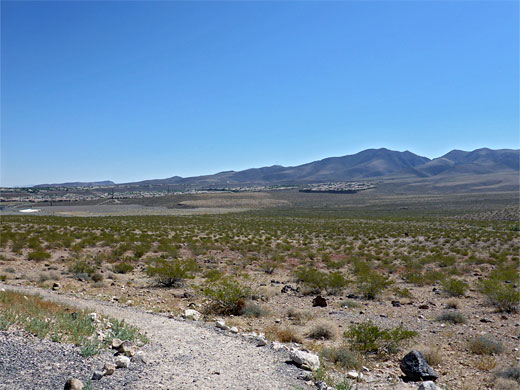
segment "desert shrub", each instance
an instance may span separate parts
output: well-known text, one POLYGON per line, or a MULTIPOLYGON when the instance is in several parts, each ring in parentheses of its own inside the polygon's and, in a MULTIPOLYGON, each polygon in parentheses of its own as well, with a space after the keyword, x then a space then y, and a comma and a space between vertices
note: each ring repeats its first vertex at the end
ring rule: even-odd
POLYGON ((362 306, 357 302, 353 300, 348 300, 348 299, 340 302, 340 307, 354 308, 358 308, 362 306))
POLYGON ((223 272, 217 269, 209 269, 211 270, 207 270, 204 274, 204 276, 209 282, 213 282, 221 278, 224 274, 223 272))
POLYGON ((461 280, 450 278, 451 279, 446 279, 442 284, 444 289, 448 295, 454 297, 458 297, 463 296, 465 292, 468 287, 467 283, 461 280))
POLYGON ((503 312, 512 313, 517 313, 520 303, 520 290, 515 289, 511 284, 506 284, 498 279, 488 279, 480 282, 479 288, 482 293, 487 296, 491 303, 493 305, 503 312))
POLYGON ((69 268, 69 272, 70 272, 75 275, 85 275, 90 276, 94 274, 95 272, 95 268, 89 262, 82 260, 76 260, 69 268))
POLYGON ((337 329, 333 323, 323 321, 315 325, 314 325, 307 335, 310 338, 316 340, 331 340, 336 337, 337 329))
POLYGON ((495 373, 497 377, 502 378, 520 383, 520 364, 516 363, 518 364, 499 370, 495 373))
POLYGON ((453 299, 452 299, 448 301, 445 306, 447 310, 448 309, 458 309, 459 307, 459 302, 457 300, 453 299))
POLYGON ((339 347, 334 347, 326 348, 322 349, 320 354, 322 358, 331 362, 341 368, 346 369, 359 369, 363 366, 360 358, 357 353, 350 350, 345 346, 341 346, 339 347))
POLYGON ((394 290, 393 291, 398 297, 412 299, 413 297, 413 296, 409 289, 405 287, 404 288, 400 288, 396 287, 392 289, 394 290))
POLYGON ((474 354, 482 355, 486 355, 499 354, 503 352, 503 346, 501 342, 486 335, 481 335, 476 337, 469 340, 468 345, 469 350, 474 354))
POLYGON ((300 267, 295 271, 295 275, 298 281, 303 283, 313 289, 326 289, 332 292, 336 292, 340 291, 347 286, 348 282, 341 272, 333 272, 329 273, 323 272, 311 267, 300 267))
POLYGON ((34 250, 30 252, 29 251, 28 258, 30 260, 39 261, 43 261, 48 259, 51 257, 50 253, 47 252, 43 250, 34 250))
POLYGON ((302 344, 303 340, 300 334, 292 328, 288 327, 271 326, 265 329, 265 334, 267 338, 281 342, 288 343, 292 342, 302 344))
POLYGON ((446 322, 454 324, 461 324, 466 322, 466 318, 465 317, 462 313, 455 311, 448 311, 442 313, 438 316, 437 316, 436 320, 442 322, 446 322))
POLYGON ((151 261, 146 270, 147 275, 156 279, 156 282, 163 287, 172 287, 178 285, 186 279, 190 279, 194 277, 194 273, 198 271, 199 267, 195 260, 169 260, 158 258, 151 261))
POLYGON ((91 276, 92 281, 97 282, 95 283, 103 281, 103 275, 99 273, 96 273, 91 276))
POLYGON ((295 308, 289 308, 287 312, 287 316, 294 324, 301 325, 305 324, 305 323, 313 317, 313 315, 311 312, 294 309, 295 308))
POLYGON ((132 265, 125 262, 116 264, 112 267, 113 272, 121 274, 125 274, 133 271, 134 269, 134 267, 132 265))
POLYGON ((370 300, 374 299, 383 292, 386 288, 392 284, 392 281, 386 276, 378 274, 374 272, 364 274, 360 275, 357 280, 357 288, 364 298, 370 300))
POLYGON ((416 336, 417 332, 404 329, 401 325, 393 329, 382 329, 369 320, 360 324, 352 325, 344 335, 350 342, 353 348, 361 352, 368 353, 387 353, 391 354, 399 351, 399 344, 403 341, 410 339, 416 336))
POLYGON ((0 281, 1 281, 5 282, 7 279, 7 275, 0 275, 0 281))
POLYGON ((252 303, 247 303, 243 308, 240 313, 242 315, 248 317, 252 317, 257 318, 261 317, 266 316, 269 314, 269 310, 259 305, 252 303))
POLYGON ((252 292, 250 288, 242 285, 233 278, 228 276, 207 284, 202 293, 211 300, 211 310, 220 314, 230 314, 239 315, 246 305, 245 300, 251 296, 252 292))

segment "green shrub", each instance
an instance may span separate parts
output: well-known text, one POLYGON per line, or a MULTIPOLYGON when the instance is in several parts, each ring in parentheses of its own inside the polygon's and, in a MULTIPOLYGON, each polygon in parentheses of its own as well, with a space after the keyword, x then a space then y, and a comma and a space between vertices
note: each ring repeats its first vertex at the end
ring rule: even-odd
POLYGON ((454 324, 461 324, 466 322, 466 318, 465 317, 462 313, 455 311, 446 311, 448 312, 444 312, 437 317, 436 320, 442 322, 448 322, 454 324))
POLYGON ((104 280, 103 275, 99 273, 96 273, 92 275, 91 278, 94 282, 100 282, 104 280))
POLYGON ((520 305, 520 290, 515 289, 511 284, 506 284, 499 280, 493 279, 489 279, 481 282, 479 286, 481 292, 488 297, 492 305, 493 305, 499 310, 503 312, 512 313, 517 313, 520 305))
POLYGON ((114 265, 112 268, 114 273, 125 274, 131 272, 135 269, 134 268, 132 265, 125 262, 114 265))
POLYGON ((401 342, 416 336, 417 332, 404 329, 401 325, 399 327, 392 329, 382 329, 369 320, 360 324, 352 325, 344 335, 350 342, 353 348, 364 353, 387 353, 391 354, 399 351, 398 347, 401 342))
POLYGON ((486 355, 499 354, 503 352, 503 346, 501 342, 490 337, 486 335, 481 335, 469 340, 468 345, 469 350, 474 354, 482 355, 486 355))
POLYGON ((83 260, 77 260, 74 264, 69 267, 69 271, 74 274, 77 275, 85 275, 90 276, 94 274, 95 272, 95 268, 89 263, 83 260))
POLYGON ((446 279, 442 284, 447 294, 452 297, 458 297, 463 296, 468 287, 467 283, 461 280, 450 278, 451 279, 446 279))
POLYGON ((383 292, 386 288, 392 284, 392 281, 386 276, 371 272, 372 273, 363 274, 358 276, 357 283, 357 287, 359 291, 365 299, 373 300, 383 292))
POLYGON ((320 289, 318 290, 326 289, 331 292, 336 292, 340 291, 347 286, 348 282, 346 278, 339 272, 333 272, 329 273, 323 272, 311 267, 300 267, 294 272, 297 280, 314 289, 320 289))
POLYGON ((28 258, 29 260, 40 261, 46 260, 50 258, 51 257, 50 253, 47 252, 43 250, 34 250, 30 252, 29 251, 28 258))
POLYGON ((158 258, 153 260, 152 260, 146 271, 147 275, 156 279, 156 282, 160 285, 166 287, 172 287, 177 285, 186 279, 194 277, 194 273, 199 270, 199 266, 195 260, 169 260, 158 258))
POLYGON ((336 347, 324 348, 320 353, 323 359, 327 360, 344 369, 361 369, 362 365, 361 360, 358 355, 358 354, 350 350, 345 346, 336 347))
POLYGON ((245 300, 249 298, 252 293, 251 289, 242 285, 233 278, 228 276, 211 283, 207 284, 202 293, 212 301, 211 307, 212 311, 222 314, 230 314, 239 315, 246 305, 245 300))
POLYGON ((217 269, 209 269, 211 270, 207 270, 204 274, 204 276, 209 282, 213 282, 221 278, 224 274, 223 272, 217 269))

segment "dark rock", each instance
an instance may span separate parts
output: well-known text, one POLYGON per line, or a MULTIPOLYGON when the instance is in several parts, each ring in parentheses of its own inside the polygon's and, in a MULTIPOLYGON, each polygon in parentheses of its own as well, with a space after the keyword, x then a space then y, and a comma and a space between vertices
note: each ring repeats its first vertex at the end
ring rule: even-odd
POLYGON ((418 308, 423 310, 428 309, 429 309, 429 306, 425 304, 423 304, 418 307, 418 308))
POLYGON ((400 367, 402 371, 405 375, 407 379, 414 381, 424 381, 431 380, 435 381, 438 377, 437 373, 429 366, 421 352, 414 350, 412 350, 401 360, 400 367))
POLYGON ((299 288, 295 288, 289 285, 285 285, 281 290, 281 293, 288 293, 292 292, 297 293, 299 292, 299 288))
POLYGON ((485 318, 480 319, 480 322, 485 323, 492 323, 493 321, 489 319, 485 318))
POLYGON ((352 299, 359 299, 359 296, 354 294, 349 294, 348 293, 347 298, 352 299))
POLYGON ((92 380, 100 380, 103 376, 103 372, 99 371, 94 371, 93 375, 92 376, 92 380))
POLYGON ((312 304, 313 307, 327 307, 327 302, 325 298, 323 298, 320 294, 313 299, 312 304))
POLYGON ((396 307, 400 307, 401 305, 402 304, 398 301, 395 300, 391 301, 392 306, 396 307))

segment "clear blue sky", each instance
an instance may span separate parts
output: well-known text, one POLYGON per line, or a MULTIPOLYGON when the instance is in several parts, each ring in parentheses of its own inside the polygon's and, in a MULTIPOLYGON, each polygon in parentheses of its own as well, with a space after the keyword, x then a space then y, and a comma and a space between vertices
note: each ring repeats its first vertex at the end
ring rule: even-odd
POLYGON ((370 147, 386 147, 436 158, 452 149, 472 150, 480 147, 519 148, 519 6, 517 2, 490 1, 270 2, 1 2, 1 184, 7 186, 70 181, 113 180, 117 182, 203 174, 276 164, 295 165, 330 156, 348 155, 370 147))

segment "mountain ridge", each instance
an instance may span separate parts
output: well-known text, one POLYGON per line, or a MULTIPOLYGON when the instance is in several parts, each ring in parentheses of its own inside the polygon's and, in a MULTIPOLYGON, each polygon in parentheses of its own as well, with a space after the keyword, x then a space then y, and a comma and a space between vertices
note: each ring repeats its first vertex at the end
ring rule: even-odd
POLYGON ((239 171, 230 170, 207 175, 188 177, 173 176, 165 179, 155 179, 117 184, 111 181, 95 182, 77 182, 47 185, 43 184, 34 187, 55 186, 71 187, 86 186, 108 186, 145 186, 182 185, 188 187, 197 187, 258 185, 297 185, 323 182, 409 178, 438 178, 462 175, 479 175, 500 172, 520 172, 520 149, 496 149, 482 148, 471 151, 453 150, 440 157, 431 159, 406 150, 402 152, 383 148, 367 149, 354 154, 337 157, 330 157, 295 166, 272 165, 267 167, 251 168, 239 171))

